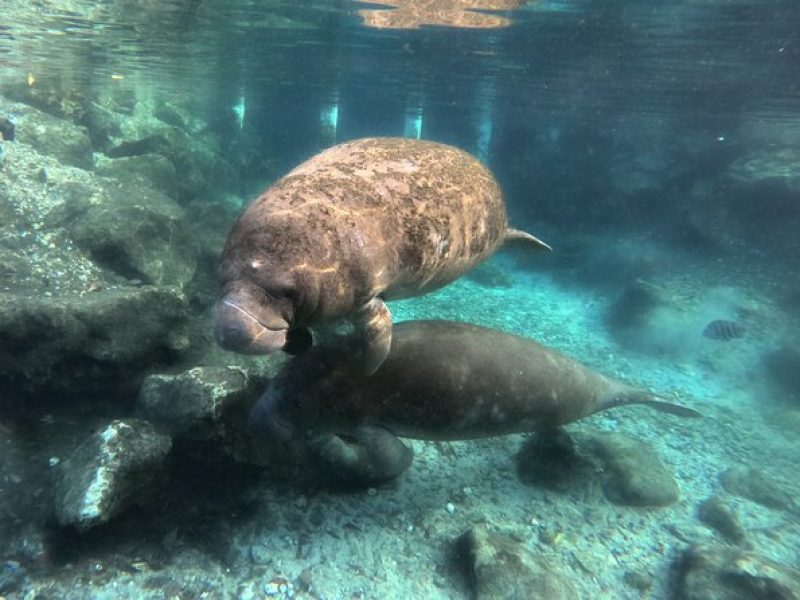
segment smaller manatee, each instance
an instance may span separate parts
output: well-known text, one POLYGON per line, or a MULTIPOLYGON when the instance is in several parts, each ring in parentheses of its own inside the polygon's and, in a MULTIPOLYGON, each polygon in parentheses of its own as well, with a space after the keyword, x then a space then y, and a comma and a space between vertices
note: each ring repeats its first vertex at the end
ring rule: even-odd
POLYGON ((602 375, 561 354, 526 338, 466 323, 443 321, 413 321, 396 324, 390 352, 383 367, 371 377, 364 374, 346 349, 335 343, 317 346, 286 364, 254 406, 249 420, 255 429, 285 442, 297 434, 363 435, 364 428, 379 427, 401 437, 431 440, 462 440, 533 431, 548 431, 601 411, 630 404, 640 404, 680 416, 696 417, 700 414, 693 409, 668 402, 651 393, 602 375))

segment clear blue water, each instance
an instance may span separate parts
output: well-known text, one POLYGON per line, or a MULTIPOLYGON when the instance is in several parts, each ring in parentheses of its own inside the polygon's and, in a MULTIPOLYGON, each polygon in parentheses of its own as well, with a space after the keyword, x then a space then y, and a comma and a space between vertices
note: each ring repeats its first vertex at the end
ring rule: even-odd
MULTIPOLYGON (((800 318, 800 6, 796 1, 678 0, 655 2, 397 0, 395 7, 350 1, 140 0, 1 0, 0 21, 0 338, 0 431, 7 450, 0 459, 0 597, 289 597, 284 579, 301 598, 470 598, 469 579, 450 563, 451 540, 480 521, 555 562, 582 598, 681 598, 673 566, 693 542, 748 551, 790 569, 799 569, 797 505, 768 507, 720 479, 731 467, 757 468, 791 498, 797 493, 794 471, 800 456, 800 318), (469 321, 538 340, 596 370, 657 392, 704 412, 704 420, 688 423, 642 412, 607 412, 570 427, 570 431, 626 433, 650 444, 678 482, 681 499, 665 509, 620 507, 607 500, 595 479, 561 494, 521 484, 510 459, 522 441, 518 436, 450 445, 411 442, 417 455, 409 474, 395 487, 350 495, 307 489, 246 466, 198 462, 181 436, 173 436, 176 472, 159 508, 132 509, 85 535, 54 523, 54 469, 105 422, 136 414, 141 380, 151 373, 178 373, 196 365, 257 364, 215 349, 210 314, 215 294, 214 267, 227 231, 243 206, 289 169, 330 145, 367 135, 416 137, 456 145, 485 161, 503 188, 511 223, 545 238, 555 249, 550 255, 503 252, 475 272, 432 294, 391 304, 396 321, 427 318, 469 321), (180 289, 184 312, 157 334, 137 303, 120 325, 96 322, 94 299, 147 287, 180 289), (737 544, 697 519, 699 504, 716 493, 729 505, 748 535, 737 544), (715 319, 736 322, 744 335, 729 340, 702 333, 715 319), (101 174, 129 185, 116 195, 98 181, 101 174), (12 142, 2 119, 17 126, 12 142), (118 231, 136 230, 131 242, 118 231)), ((797 571, 786 589, 799 598, 797 571)))

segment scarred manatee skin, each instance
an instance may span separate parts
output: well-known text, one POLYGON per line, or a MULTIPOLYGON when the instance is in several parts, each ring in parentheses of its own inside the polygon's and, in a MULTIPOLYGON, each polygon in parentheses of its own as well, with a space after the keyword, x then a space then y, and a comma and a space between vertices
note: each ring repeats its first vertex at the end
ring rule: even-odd
POLYGON ((294 326, 306 326, 343 317, 375 296, 393 299, 423 294, 449 283, 491 254, 502 244, 508 227, 503 197, 497 181, 482 163, 466 152, 444 144, 399 138, 366 138, 334 146, 305 161, 268 189, 245 210, 231 231, 218 268, 223 295, 253 286, 280 300, 288 298, 292 314, 282 315, 294 326))

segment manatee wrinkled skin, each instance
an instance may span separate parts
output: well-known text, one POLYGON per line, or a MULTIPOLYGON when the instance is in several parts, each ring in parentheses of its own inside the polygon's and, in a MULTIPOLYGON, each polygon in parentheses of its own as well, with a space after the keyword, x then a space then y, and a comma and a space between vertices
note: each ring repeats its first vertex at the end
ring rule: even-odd
POLYGON ((657 396, 595 372, 581 364, 530 339, 466 323, 443 321, 409 321, 395 325, 391 350, 383 366, 374 375, 366 376, 347 352, 333 344, 319 346, 287 363, 252 409, 250 421, 255 430, 284 442, 299 434, 321 435, 326 434, 349 435, 367 427, 380 427, 398 436, 431 440, 462 440, 533 431, 547 431, 606 409, 631 404, 640 404, 681 416, 700 416, 695 410, 661 400, 657 396))
POLYGON ((550 248, 532 235, 509 228, 501 189, 489 170, 467 152, 434 142, 396 138, 365 138, 330 147, 297 167, 258 197, 239 218, 228 237, 218 270, 223 295, 215 310, 215 335, 224 348, 244 353, 265 354, 292 346, 302 350, 311 344, 306 330, 347 317, 354 322, 360 343, 362 370, 372 374, 384 360, 391 343, 391 314, 383 301, 423 294, 452 282, 510 240, 523 241, 538 249, 550 248))

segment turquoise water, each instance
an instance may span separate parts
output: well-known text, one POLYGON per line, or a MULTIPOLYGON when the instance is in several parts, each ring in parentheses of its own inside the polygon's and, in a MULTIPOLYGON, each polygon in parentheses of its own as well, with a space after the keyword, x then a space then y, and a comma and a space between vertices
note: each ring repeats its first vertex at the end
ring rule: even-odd
MULTIPOLYGON (((800 453, 799 239, 800 221, 800 7, 789 1, 552 2, 431 0, 404 2, 190 0, 4 1, 0 13, 0 515, 0 598, 800 598, 796 467, 800 453), (365 478, 353 489, 340 489, 353 464, 318 455, 319 438, 300 439, 288 450, 247 425, 247 412, 290 357, 282 352, 257 357, 226 351, 215 342, 214 307, 220 294, 216 268, 231 226, 253 198, 301 162, 336 143, 371 136, 401 136, 455 145, 487 164, 502 189, 510 223, 547 241, 552 253, 507 247, 453 283, 428 294, 388 303, 394 322, 431 318, 471 322, 536 341, 599 372, 703 413, 701 419, 685 419, 635 406, 615 408, 565 425, 567 438, 550 431, 450 442, 403 440, 415 456, 401 476, 365 478)), ((467 390, 455 395, 470 407, 480 401, 467 390)), ((359 448, 350 431, 338 438, 359 448)), ((357 466, 371 463, 367 446, 357 466)), ((443 374, 453 358, 442 353, 443 374)))

